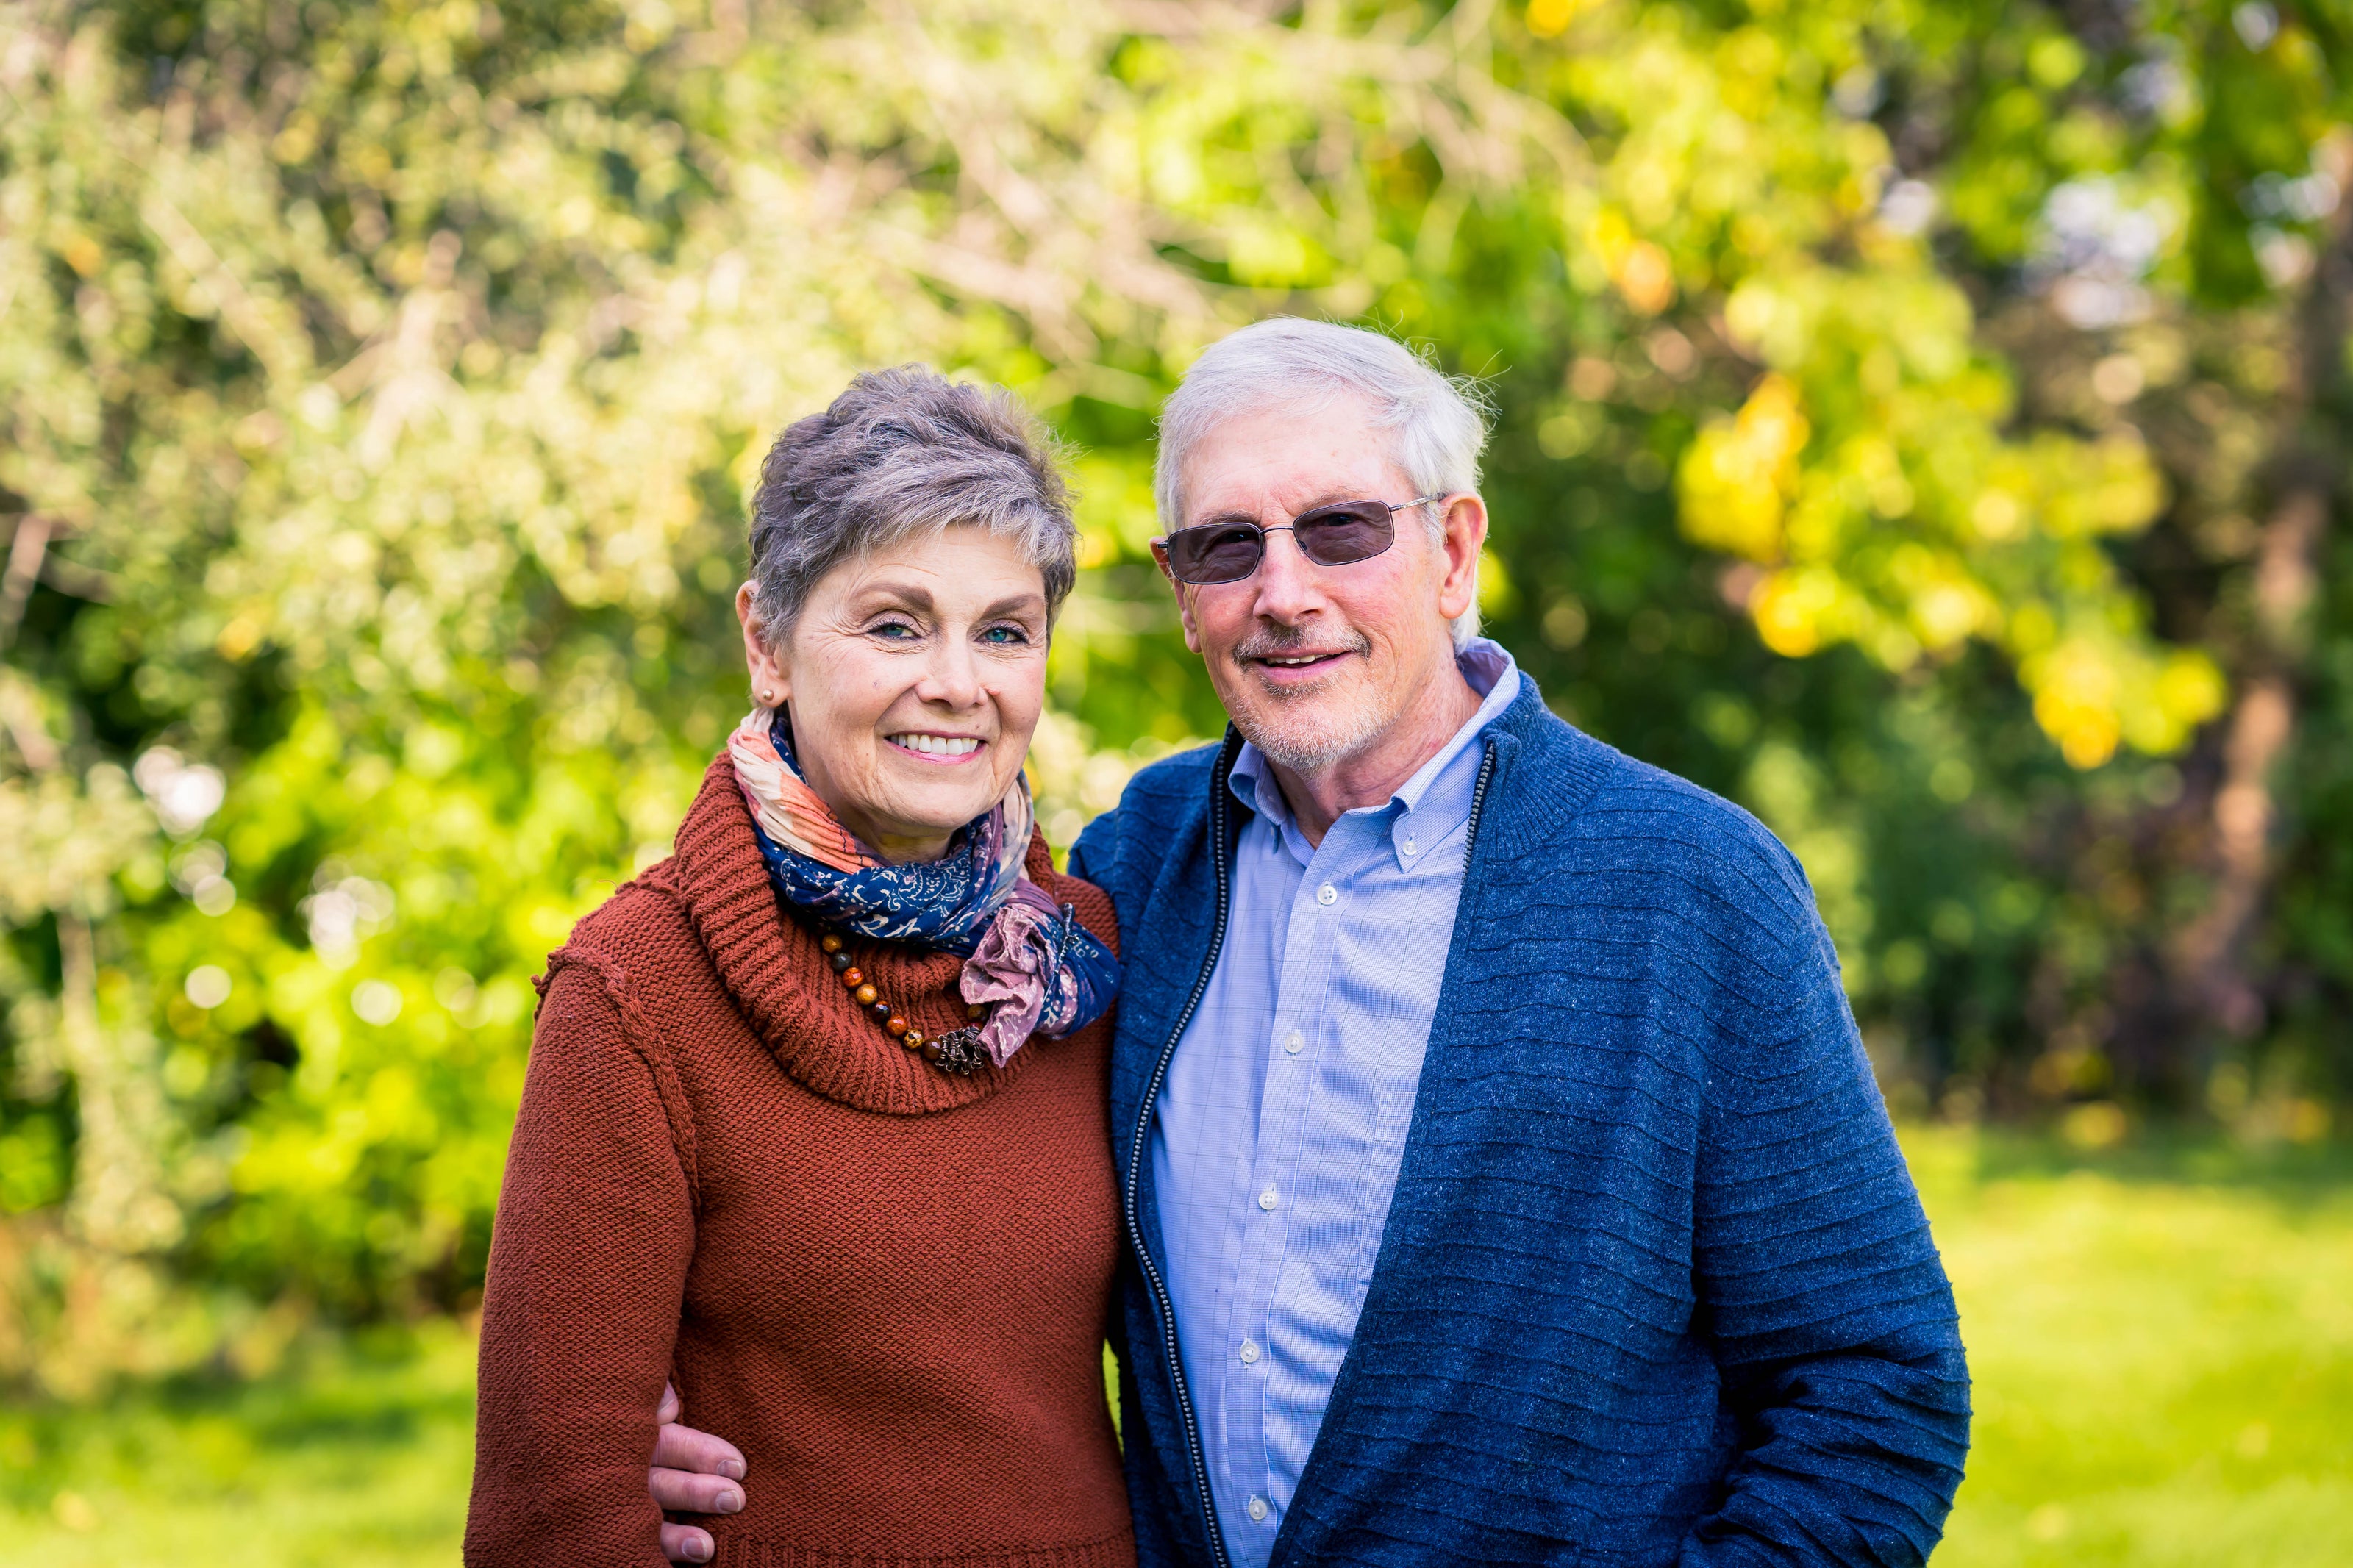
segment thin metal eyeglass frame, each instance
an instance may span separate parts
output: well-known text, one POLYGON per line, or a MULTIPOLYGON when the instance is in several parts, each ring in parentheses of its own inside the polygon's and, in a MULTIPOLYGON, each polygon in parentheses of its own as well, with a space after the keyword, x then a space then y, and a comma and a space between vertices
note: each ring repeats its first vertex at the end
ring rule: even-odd
MULTIPOLYGON (((1239 526, 1250 527, 1259 536, 1259 555, 1250 571, 1239 576, 1198 582, 1177 575, 1174 559, 1166 551, 1167 542, 1179 534, 1195 531, 1194 528, 1174 531, 1158 542, 1170 576, 1186 586, 1215 586, 1247 581, 1262 566, 1265 556, 1265 536, 1279 531, 1295 531, 1298 522, 1334 507, 1359 504, 1355 502, 1335 502, 1312 508, 1293 518, 1293 523, 1266 527, 1254 523, 1216 523, 1195 525, 1198 529, 1218 529, 1239 526)), ((1392 519, 1397 511, 1436 503, 1454 492, 1440 492, 1401 503, 1386 503, 1370 497, 1366 499, 1386 508, 1392 519)), ((1394 532, 1389 542, 1379 550, 1353 561, 1328 564, 1345 566, 1376 558, 1394 544, 1394 532)), ((1326 566, 1309 556, 1311 563, 1326 566)))

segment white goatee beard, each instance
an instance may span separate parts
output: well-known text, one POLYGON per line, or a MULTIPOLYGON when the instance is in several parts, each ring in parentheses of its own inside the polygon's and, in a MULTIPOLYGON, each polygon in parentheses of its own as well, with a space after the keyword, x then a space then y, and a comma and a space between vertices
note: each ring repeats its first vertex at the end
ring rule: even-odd
POLYGON ((1313 705, 1321 692, 1305 692, 1271 698, 1271 710, 1235 719, 1237 730, 1269 760, 1296 775, 1314 776, 1365 750, 1388 729, 1397 715, 1373 700, 1359 700, 1339 714, 1316 710, 1313 705))
POLYGON ((1240 732, 1270 761, 1293 773, 1310 778, 1356 754, 1375 740, 1386 727, 1387 715, 1361 709, 1345 724, 1324 727, 1320 732, 1304 721, 1286 729, 1268 730, 1254 722, 1236 721, 1240 732))
MULTIPOLYGON (((1284 692, 1261 684, 1258 689, 1269 710, 1235 719, 1237 729, 1268 759, 1291 773, 1311 777, 1357 753, 1377 738, 1396 717, 1375 700, 1358 700, 1341 715, 1315 711, 1315 703, 1327 693, 1320 689, 1284 692)), ((1252 659, 1306 650, 1310 640, 1305 635, 1266 629, 1250 637, 1234 650, 1233 658, 1247 679, 1251 678, 1252 659)), ((1369 652, 1369 642, 1358 634, 1343 639, 1345 650, 1361 658, 1369 652)))

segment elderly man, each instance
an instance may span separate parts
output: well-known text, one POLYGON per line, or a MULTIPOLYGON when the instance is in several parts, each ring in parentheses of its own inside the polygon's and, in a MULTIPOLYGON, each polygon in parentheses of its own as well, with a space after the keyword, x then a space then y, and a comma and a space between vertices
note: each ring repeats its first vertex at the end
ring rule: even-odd
MULTIPOLYGON (((1140 1560, 1230 1568, 1318 1563, 1899 1564, 1924 1562, 1938 1538, 1967 1451, 1968 1383, 1950 1292, 1843 999, 1837 961, 1794 858, 1746 813, 1583 735, 1550 713, 1504 648, 1474 637, 1476 569, 1488 521, 1475 486, 1484 424, 1456 387, 1391 341, 1356 329, 1280 319, 1237 332, 1204 353, 1165 409, 1155 489, 1167 534, 1154 548, 1234 727, 1223 743, 1146 768, 1073 849, 1071 868, 1111 892, 1128 967, 1113 1072, 1113 1123, 1132 1259, 1114 1336, 1140 1560)), ((709 1483, 670 1472, 655 1488, 672 1507, 699 1507, 709 1483)), ((710 1470, 719 1451, 680 1430, 661 1458, 710 1470)))

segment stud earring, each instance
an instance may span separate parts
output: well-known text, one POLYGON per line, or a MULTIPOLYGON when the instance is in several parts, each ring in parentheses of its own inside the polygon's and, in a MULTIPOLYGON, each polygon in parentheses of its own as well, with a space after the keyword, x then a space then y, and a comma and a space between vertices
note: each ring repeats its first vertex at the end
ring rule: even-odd
POLYGON ((775 706, 775 694, 772 689, 762 689, 759 694, 763 705, 775 706))

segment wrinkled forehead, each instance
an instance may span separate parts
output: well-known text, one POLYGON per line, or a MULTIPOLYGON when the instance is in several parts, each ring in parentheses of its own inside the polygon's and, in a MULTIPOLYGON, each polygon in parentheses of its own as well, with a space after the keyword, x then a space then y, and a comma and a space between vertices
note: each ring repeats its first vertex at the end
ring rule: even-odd
POLYGON ((1399 502, 1409 498, 1409 483, 1397 459, 1395 433, 1376 424, 1359 402, 1342 395, 1296 405, 1270 405, 1240 411, 1211 426, 1187 454, 1180 473, 1181 527, 1230 515, 1276 522, 1314 505, 1340 500, 1376 499, 1399 502))

